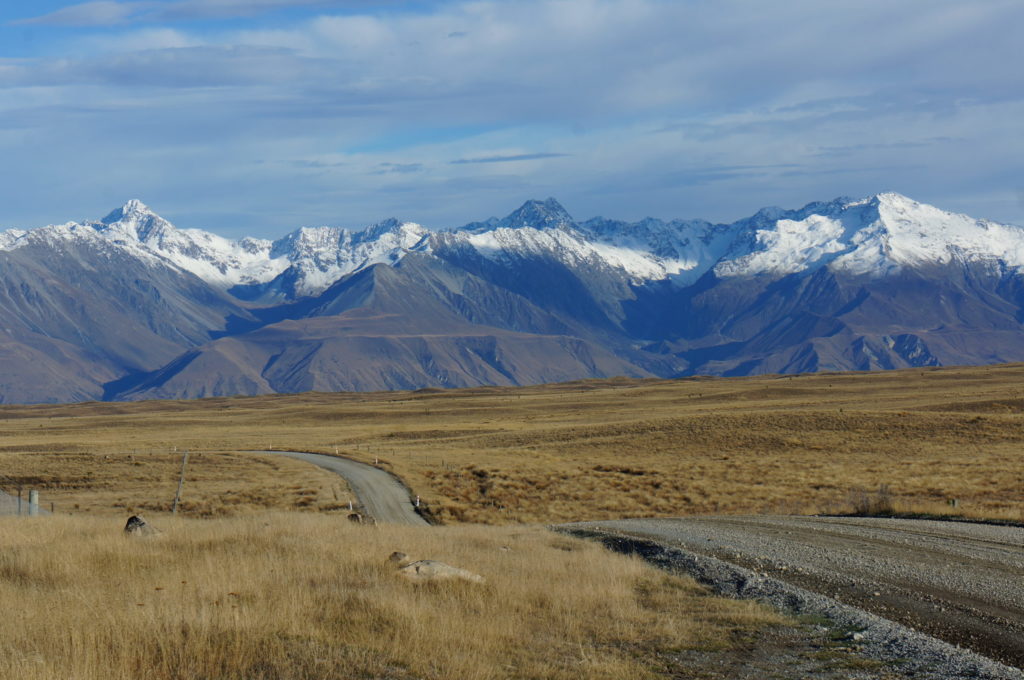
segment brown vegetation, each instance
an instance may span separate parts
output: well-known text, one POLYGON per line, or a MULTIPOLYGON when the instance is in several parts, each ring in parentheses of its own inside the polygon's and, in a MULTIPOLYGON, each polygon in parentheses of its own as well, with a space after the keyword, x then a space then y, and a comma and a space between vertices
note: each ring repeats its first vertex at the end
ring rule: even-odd
MULTIPOLYGON (((1024 504, 1024 365, 725 379, 608 380, 522 388, 496 388, 364 394, 315 394, 177 402, 157 402, 0 408, 0 473, 36 475, 46 456, 29 457, 34 451, 102 455, 176 445, 209 454, 275 447, 345 454, 398 472, 442 520, 499 523, 710 513, 851 511, 858 492, 888 485, 890 501, 898 506, 946 507, 955 498, 958 512, 1020 519, 1024 504)), ((52 465, 52 490, 70 502, 116 511, 94 486, 61 489, 62 470, 52 465)), ((168 478, 159 480, 161 499, 173 498, 173 460, 167 459, 168 478)), ((156 484, 149 493, 139 486, 134 504, 155 496, 156 484)))
POLYGON ((163 518, 160 537, 130 538, 121 535, 120 520, 65 516, 35 520, 0 518, 0 610, 0 678, 106 680, 218 678, 224 680, 406 678, 469 680, 503 677, 540 678, 644 678, 671 672, 676 649, 722 648, 732 636, 781 620, 757 604, 712 598, 690 580, 664 574, 636 559, 608 553, 596 544, 558 536, 537 528, 449 527, 427 530, 357 527, 335 518, 293 514, 201 521, 163 518), (414 584, 400 577, 386 558, 396 547, 417 556, 438 558, 484 575, 487 583, 414 584))
MULTIPOLYGON (((124 454, 107 448, 111 453, 29 451, 17 454, 0 454, 0 488, 15 496, 18 488, 40 490, 43 508, 66 514, 94 513, 107 515, 170 512, 180 476, 182 453, 163 450, 133 450, 124 454)), ((355 499, 344 480, 337 475, 289 458, 224 452, 194 452, 189 455, 179 513, 192 517, 230 516, 271 509, 328 512, 348 512, 348 502, 355 499)))

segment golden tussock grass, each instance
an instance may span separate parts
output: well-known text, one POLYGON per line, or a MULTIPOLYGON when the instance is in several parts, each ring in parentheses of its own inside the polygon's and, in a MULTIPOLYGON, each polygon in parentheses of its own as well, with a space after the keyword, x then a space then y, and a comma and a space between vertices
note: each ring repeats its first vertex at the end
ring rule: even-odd
MULTIPOLYGON (((137 449, 125 452, 102 448, 110 453, 29 451, 14 455, 0 453, 0 488, 15 496, 17 488, 42 490, 42 506, 48 510, 52 502, 57 513, 135 514, 139 512, 158 513, 170 511, 180 476, 182 455, 179 451, 137 449)), ((262 456, 240 453, 195 451, 189 456, 179 513, 189 517, 210 517, 231 516, 270 509, 325 512, 348 512, 348 502, 355 499, 343 478, 319 468, 286 457, 262 456)))
POLYGON ((609 553, 595 544, 553 534, 539 528, 445 527, 426 530, 354 526, 337 518, 291 513, 203 521, 165 518, 158 523, 164 534, 150 538, 125 538, 119 520, 63 516, 35 519, 0 518, 0 609, 0 677, 33 680, 311 679, 402 678, 647 678, 661 672, 671 650, 721 646, 732 634, 781 621, 759 605, 710 597, 690 580, 664 574, 636 559, 609 553), (400 577, 384 560, 396 548, 416 557, 439 559, 484 575, 486 583, 413 584, 400 577))
MULTIPOLYGON (((265 458, 236 452, 272 447, 343 454, 384 466, 400 475, 441 521, 501 524, 708 513, 841 512, 852 510, 851 495, 887 484, 895 503, 939 507, 956 498, 962 515, 1024 519, 1024 364, 983 367, 716 379, 590 381, 547 386, 359 394, 311 394, 213 400, 0 408, 0 474, 26 479, 45 467, 50 478, 42 493, 93 511, 123 513, 110 489, 119 485, 121 472, 96 464, 92 481, 71 489, 60 486, 71 471, 46 461, 56 455, 81 455, 85 461, 138 449, 167 451, 172 444, 204 453, 211 476, 223 462, 225 483, 186 482, 186 499, 214 508, 232 482, 260 498, 260 488, 277 488, 298 469, 271 471, 265 458)), ((160 463, 167 472, 159 480, 137 485, 123 503, 173 499, 176 468, 172 455, 160 463)), ((334 499, 326 476, 308 484, 326 506, 334 499)), ((278 492, 262 495, 269 505, 278 492)), ((259 508, 259 500, 238 510, 259 508)))

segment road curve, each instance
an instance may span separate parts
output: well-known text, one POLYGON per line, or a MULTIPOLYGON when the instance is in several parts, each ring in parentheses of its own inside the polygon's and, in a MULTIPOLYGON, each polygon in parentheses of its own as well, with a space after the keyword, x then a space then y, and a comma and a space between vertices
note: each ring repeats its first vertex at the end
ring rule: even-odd
POLYGON ((347 482, 367 515, 378 522, 414 526, 428 526, 427 522, 416 512, 407 489, 389 473, 376 467, 345 458, 313 453, 281 451, 259 451, 255 453, 287 456, 313 464, 342 476, 347 482))
POLYGON ((567 526, 649 539, 666 546, 714 557, 828 596, 1018 668, 1024 668, 1024 528, 948 522, 872 518, 756 517, 702 517, 671 519, 643 519, 581 523, 567 526))

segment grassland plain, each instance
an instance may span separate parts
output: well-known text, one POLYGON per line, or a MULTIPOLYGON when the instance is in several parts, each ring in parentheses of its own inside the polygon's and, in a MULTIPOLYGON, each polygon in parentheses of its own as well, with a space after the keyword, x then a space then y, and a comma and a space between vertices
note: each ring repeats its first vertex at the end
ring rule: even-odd
POLYGON ((267 507, 341 510, 348 493, 333 477, 308 468, 299 478, 301 463, 243 452, 271 448, 343 454, 388 468, 402 477, 442 522, 520 523, 706 513, 808 512, 849 510, 865 492, 886 484, 897 507, 943 510, 955 498, 962 513, 1021 519, 1024 498, 1024 364, 963 368, 932 368, 887 372, 667 380, 610 380, 523 387, 376 393, 309 394, 182 401, 1 407, 0 418, 0 487, 34 485, 60 508, 123 515, 126 509, 167 510, 173 497, 178 458, 171 446, 203 453, 191 462, 185 488, 186 515, 237 514, 267 507))
POLYGON ((727 654, 731 642, 784 621, 759 604, 711 597, 691 580, 666 574, 638 560, 607 552, 594 543, 552 534, 538 527, 443 527, 427 530, 396 527, 360 527, 328 516, 263 513, 228 519, 198 520, 163 518, 159 537, 125 538, 114 518, 60 516, 36 520, 0 517, 0 609, 0 677, 27 680, 154 680, 387 679, 594 678, 700 677, 694 653, 713 665, 717 651, 727 654), (459 582, 414 584, 400 577, 385 558, 398 548, 413 556, 442 559, 485 576, 485 584, 459 582), (686 667, 679 666, 679 653, 688 654, 686 667))

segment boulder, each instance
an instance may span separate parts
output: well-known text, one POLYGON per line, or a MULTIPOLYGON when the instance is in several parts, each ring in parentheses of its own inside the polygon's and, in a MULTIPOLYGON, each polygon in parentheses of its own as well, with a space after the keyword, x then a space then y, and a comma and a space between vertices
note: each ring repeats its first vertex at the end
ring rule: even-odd
POLYGON ((140 515, 133 515, 128 519, 124 529, 125 535, 132 536, 151 536, 156 535, 160 532, 156 528, 146 522, 146 520, 140 515))
POLYGON ((410 580, 421 582, 426 581, 453 580, 462 580, 477 583, 484 583, 483 577, 470 571, 433 560, 419 560, 399 568, 399 573, 410 580))
POLYGON ((396 566, 400 566, 408 560, 408 555, 403 552, 395 551, 388 557, 387 562, 396 566))

